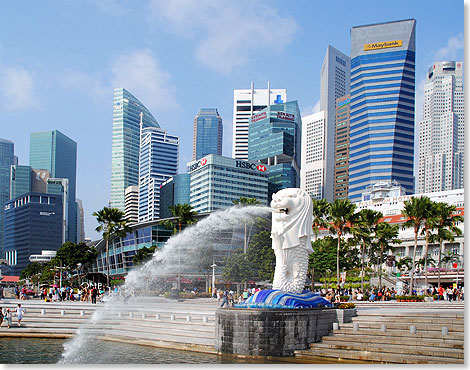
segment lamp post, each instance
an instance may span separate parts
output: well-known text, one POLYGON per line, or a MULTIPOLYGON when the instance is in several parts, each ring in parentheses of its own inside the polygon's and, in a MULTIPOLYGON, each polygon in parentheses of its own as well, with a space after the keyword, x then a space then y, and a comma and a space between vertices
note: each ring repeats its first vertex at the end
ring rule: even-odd
POLYGON ((211 266, 212 268, 212 286, 211 293, 213 294, 215 287, 215 267, 217 267, 217 266, 214 262, 211 266))

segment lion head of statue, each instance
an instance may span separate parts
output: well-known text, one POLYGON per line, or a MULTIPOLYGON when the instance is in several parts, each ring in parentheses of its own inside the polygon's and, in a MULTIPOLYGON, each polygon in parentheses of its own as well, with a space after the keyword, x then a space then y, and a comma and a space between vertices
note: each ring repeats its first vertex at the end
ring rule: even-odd
POLYGON ((301 237, 306 237, 310 239, 312 227, 312 209, 313 211, 312 201, 309 195, 303 190, 296 188, 286 188, 288 189, 283 189, 274 194, 271 203, 271 207, 273 211, 273 230, 275 229, 280 233, 284 233, 289 232, 296 241, 301 237))

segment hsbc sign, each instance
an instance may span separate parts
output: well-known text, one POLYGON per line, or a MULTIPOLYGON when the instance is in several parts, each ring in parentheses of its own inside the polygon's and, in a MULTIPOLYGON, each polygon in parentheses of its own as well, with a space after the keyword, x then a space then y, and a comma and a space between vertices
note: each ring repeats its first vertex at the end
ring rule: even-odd
POLYGON ((200 167, 205 166, 207 164, 207 160, 208 159, 204 158, 199 161, 195 163, 189 167, 189 172, 191 172, 199 168, 200 167))
POLYGON ((238 161, 237 159, 236 163, 236 167, 260 171, 260 172, 264 172, 268 169, 267 168, 265 165, 261 164, 255 165, 257 164, 243 161, 238 161))

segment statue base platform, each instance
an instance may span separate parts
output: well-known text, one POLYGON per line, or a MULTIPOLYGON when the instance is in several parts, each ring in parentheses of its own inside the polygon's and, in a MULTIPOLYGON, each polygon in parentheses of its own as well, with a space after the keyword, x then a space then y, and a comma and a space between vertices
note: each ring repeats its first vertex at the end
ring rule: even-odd
POLYGON ((280 308, 284 309, 289 308, 311 308, 332 307, 333 305, 327 300, 319 295, 309 291, 306 291, 301 294, 296 294, 280 290, 262 290, 257 292, 241 304, 235 304, 234 307, 241 308, 280 308))

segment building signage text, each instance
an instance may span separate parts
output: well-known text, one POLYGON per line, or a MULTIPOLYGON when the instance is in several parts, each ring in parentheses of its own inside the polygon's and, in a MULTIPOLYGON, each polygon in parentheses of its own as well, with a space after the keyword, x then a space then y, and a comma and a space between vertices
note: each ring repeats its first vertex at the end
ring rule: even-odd
POLYGON ((388 48, 401 47, 402 45, 402 40, 394 40, 392 41, 378 42, 376 43, 364 44, 364 51, 375 50, 379 49, 388 48))
POLYGON ((295 115, 293 114, 283 112, 279 111, 278 113, 277 111, 277 118, 285 120, 294 121, 295 119, 295 115))
POLYGON ((256 122, 263 119, 267 118, 267 116, 266 112, 262 112, 258 114, 252 116, 251 121, 252 122, 256 122))
POLYGON ((350 103, 350 99, 346 99, 346 100, 338 102, 337 105, 338 108, 344 106, 342 105, 346 105, 350 103))
POLYGON ((242 161, 237 160, 236 163, 236 167, 241 168, 249 169, 253 170, 257 170, 261 172, 265 172, 266 170, 266 166, 261 164, 255 165, 257 164, 253 163, 242 161))
POLYGON ((208 159, 204 158, 199 161, 193 164, 189 167, 189 172, 191 172, 197 169, 198 168, 203 166, 207 164, 207 160, 208 159))
POLYGON ((405 195, 403 196, 399 196, 386 198, 378 200, 372 200, 359 202, 357 206, 362 207, 373 205, 386 204, 394 204, 399 202, 403 202, 411 199, 413 197, 409 195, 405 195))

